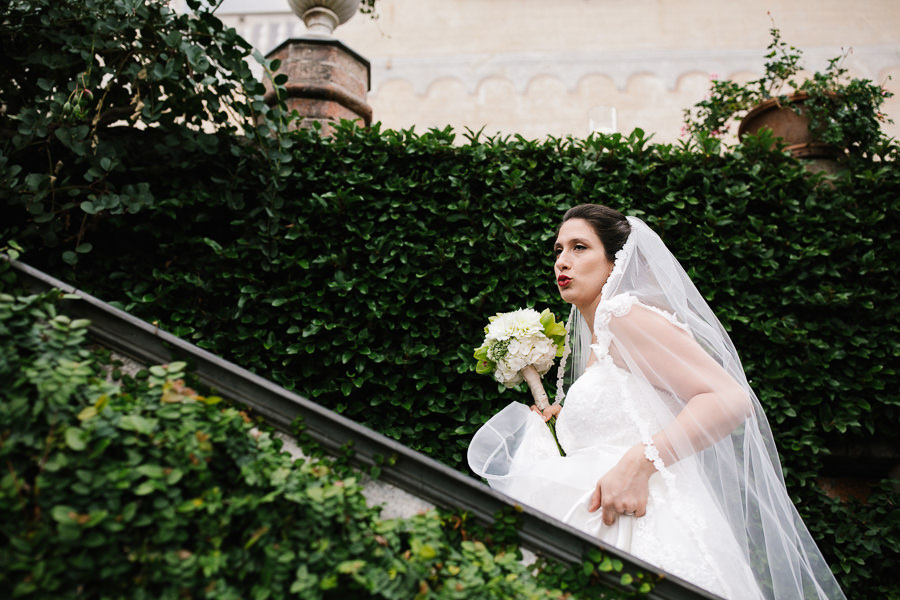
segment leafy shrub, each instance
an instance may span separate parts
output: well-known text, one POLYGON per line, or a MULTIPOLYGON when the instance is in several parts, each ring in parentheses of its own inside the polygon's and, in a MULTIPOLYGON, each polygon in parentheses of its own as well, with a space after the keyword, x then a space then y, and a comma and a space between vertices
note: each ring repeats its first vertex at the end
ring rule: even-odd
MULTIPOLYGON (((225 182, 241 172, 258 186, 265 187, 286 157, 267 133, 284 125, 280 104, 270 107, 261 99, 266 87, 252 77, 249 62, 251 46, 210 12, 219 3, 208 0, 187 0, 196 13, 176 13, 166 0, 93 0, 31 1, 13 0, 4 11, 0 47, 6 60, 0 65, 0 98, 5 109, 0 114, 0 181, 6 190, 5 205, 27 211, 39 227, 43 243, 52 246, 64 245, 63 259, 70 265, 91 249, 88 219, 62 220, 55 218, 72 211, 99 220, 177 204, 176 197, 194 187, 186 177, 170 188, 156 187, 169 177, 171 164, 179 164, 183 175, 201 170, 204 178, 225 182), (227 155, 231 162, 216 168, 215 156, 227 155)), ((238 190, 227 198, 232 206, 239 206, 243 201, 238 190)), ((279 65, 263 61, 264 70, 279 65)), ((203 184, 194 193, 203 194, 203 184)))

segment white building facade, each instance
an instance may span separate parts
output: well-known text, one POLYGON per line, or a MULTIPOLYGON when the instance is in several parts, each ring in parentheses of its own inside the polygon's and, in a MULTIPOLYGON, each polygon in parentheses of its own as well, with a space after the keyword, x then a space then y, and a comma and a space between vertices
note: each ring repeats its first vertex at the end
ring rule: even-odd
MULTIPOLYGON (((745 80, 760 77, 773 23, 781 30, 783 39, 803 51, 804 65, 810 70, 825 69, 828 59, 846 53, 845 65, 853 76, 871 79, 898 95, 885 104, 887 116, 900 121, 900 0, 753 0, 377 0, 375 20, 359 13, 335 31, 335 37, 371 62, 371 88, 367 99, 383 128, 424 130, 451 126, 459 135, 467 129, 530 138, 586 136, 592 127, 628 133, 639 126, 659 142, 676 142, 680 137, 684 111, 705 96, 712 76, 745 80)), ((265 54, 286 39, 305 35, 306 27, 283 0, 225 0, 216 14, 265 54)), ((900 123, 884 127, 889 136, 900 137, 900 123)))

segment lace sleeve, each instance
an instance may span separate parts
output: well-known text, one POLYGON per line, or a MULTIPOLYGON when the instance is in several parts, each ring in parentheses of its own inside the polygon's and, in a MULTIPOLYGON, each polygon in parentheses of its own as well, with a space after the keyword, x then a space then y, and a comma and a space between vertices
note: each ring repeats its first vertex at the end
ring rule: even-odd
POLYGON ((743 422, 751 412, 751 400, 747 391, 700 346, 685 326, 666 313, 634 302, 627 312, 611 315, 608 326, 610 341, 609 351, 616 361, 649 382, 655 387, 680 399, 685 404, 674 421, 652 437, 664 462, 669 464, 703 449, 725 437, 743 422))

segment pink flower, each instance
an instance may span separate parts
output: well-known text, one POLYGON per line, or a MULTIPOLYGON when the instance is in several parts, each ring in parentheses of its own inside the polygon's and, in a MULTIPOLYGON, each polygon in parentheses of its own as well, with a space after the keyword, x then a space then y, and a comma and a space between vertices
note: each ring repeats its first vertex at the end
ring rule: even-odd
POLYGON ((715 81, 718 80, 718 74, 716 73, 711 73, 709 78, 710 78, 711 81, 715 81))

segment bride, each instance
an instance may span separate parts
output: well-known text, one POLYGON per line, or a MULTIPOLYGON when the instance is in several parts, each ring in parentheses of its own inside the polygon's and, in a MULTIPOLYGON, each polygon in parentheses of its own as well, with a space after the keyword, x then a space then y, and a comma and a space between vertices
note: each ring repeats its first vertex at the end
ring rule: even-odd
POLYGON ((601 205, 579 205, 566 212, 555 243, 557 285, 563 299, 574 306, 567 327, 567 345, 572 354, 561 361, 557 400, 552 406, 530 408, 515 402, 497 414, 475 434, 468 451, 469 466, 495 489, 713 593, 728 599, 845 598, 786 492, 772 435, 758 400, 747 381, 730 338, 663 241, 641 221, 601 205), (561 406, 562 374, 568 359, 574 380, 561 406), (545 421, 557 415, 556 432, 566 456, 561 456, 545 421))

